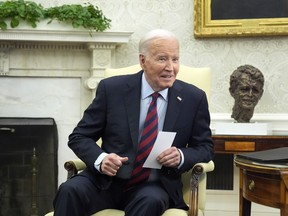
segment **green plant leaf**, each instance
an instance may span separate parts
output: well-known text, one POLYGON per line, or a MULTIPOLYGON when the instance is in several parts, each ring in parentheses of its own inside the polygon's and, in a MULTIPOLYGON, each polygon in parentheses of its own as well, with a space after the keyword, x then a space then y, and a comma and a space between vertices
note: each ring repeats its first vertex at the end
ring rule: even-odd
POLYGON ((34 28, 36 28, 39 21, 48 18, 49 20, 47 24, 50 24, 53 20, 57 20, 64 23, 71 24, 75 28, 83 27, 91 31, 93 30, 98 31, 103 31, 110 28, 111 20, 105 17, 102 12, 98 7, 93 5, 89 3, 84 5, 76 4, 68 4, 60 6, 47 8, 43 8, 41 4, 38 4, 32 1, 16 0, 7 0, 9 1, 0 2, 0 27, 3 31, 7 29, 7 25, 6 21, 11 18, 10 26, 13 28, 17 27, 22 20, 34 28))
POLYGON ((13 29, 14 28, 18 26, 20 22, 18 17, 13 17, 11 20, 10 25, 13 29))
POLYGON ((0 21, 0 26, 1 30, 6 30, 7 29, 7 25, 5 21, 0 21))

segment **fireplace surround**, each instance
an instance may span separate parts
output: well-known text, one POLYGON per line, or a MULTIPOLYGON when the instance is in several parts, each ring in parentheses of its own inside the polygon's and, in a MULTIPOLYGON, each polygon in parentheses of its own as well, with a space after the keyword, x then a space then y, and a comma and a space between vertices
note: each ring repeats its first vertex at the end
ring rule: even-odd
MULTIPOLYGON (((38 213, 34 215, 42 215, 52 209, 52 199, 59 184, 66 180, 67 174, 63 167, 64 161, 76 157, 67 145, 68 136, 81 117, 84 109, 88 106, 94 96, 98 81, 102 79, 104 70, 109 67, 113 67, 115 60, 115 50, 129 41, 132 32, 109 31, 105 32, 97 32, 90 35, 87 30, 77 30, 55 23, 48 26, 40 23, 36 29, 22 27, 1 32, 0 37, 0 114, 1 119, 7 119, 26 120, 32 121, 45 120, 54 122, 52 127, 57 127, 57 139, 58 147, 54 146, 53 160, 42 160, 42 150, 49 151, 32 145, 25 151, 26 168, 25 178, 31 179, 31 159, 34 147, 37 160, 36 180, 39 188, 45 188, 47 184, 42 179, 47 175, 53 176, 49 185, 51 194, 45 198, 48 204, 44 207, 39 207, 41 202, 37 196, 38 213), (54 167, 49 169, 52 173, 40 173, 39 168, 45 166, 44 170, 47 170, 48 165, 54 167)), ((12 215, 8 210, 7 203, 0 201, 2 215, 12 215)), ((42 129, 47 126, 34 125, 30 121, 28 128, 37 130, 32 133, 41 134, 38 130, 42 129)), ((24 202, 27 208, 22 215, 30 215, 31 200, 27 198, 24 202)), ((1 126, 5 130, 0 133, 0 140, 8 134, 12 134, 8 126, 1 126)), ((14 192, 21 193, 17 185, 14 192)), ((24 187, 31 193, 31 187, 24 187)), ((16 131, 21 131, 19 125, 16 131)))

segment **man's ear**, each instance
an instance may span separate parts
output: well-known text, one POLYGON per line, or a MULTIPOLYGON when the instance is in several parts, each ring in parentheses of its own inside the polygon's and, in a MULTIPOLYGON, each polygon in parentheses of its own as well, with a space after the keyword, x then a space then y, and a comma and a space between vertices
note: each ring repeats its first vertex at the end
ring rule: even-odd
POLYGON ((143 54, 139 54, 139 62, 142 69, 143 69, 145 62, 145 56, 143 54))
POLYGON ((143 54, 139 54, 139 60, 140 64, 146 63, 145 62, 145 56, 143 54))

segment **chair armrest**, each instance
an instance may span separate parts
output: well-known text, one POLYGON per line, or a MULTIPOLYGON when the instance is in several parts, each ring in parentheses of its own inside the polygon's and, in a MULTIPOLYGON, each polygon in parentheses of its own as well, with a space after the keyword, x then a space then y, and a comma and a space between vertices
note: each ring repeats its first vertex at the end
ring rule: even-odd
POLYGON ((75 159, 67 161, 64 164, 64 168, 66 169, 68 173, 67 175, 67 179, 68 179, 75 175, 80 171, 85 169, 86 168, 86 164, 81 160, 79 159, 75 159))
POLYGON ((203 162, 195 164, 193 168, 192 169, 192 173, 190 181, 190 185, 191 193, 189 201, 189 210, 188 215, 191 216, 197 216, 198 214, 199 204, 199 193, 200 191, 202 197, 202 201, 201 202, 204 201, 203 205, 205 205, 205 201, 206 183, 206 173, 214 170, 214 163, 212 160, 207 163, 203 163, 203 162), (201 181, 201 186, 205 187, 203 188, 199 189, 200 183, 201 181))
POLYGON ((214 167, 214 163, 212 160, 207 163, 203 163, 203 162, 195 164, 193 168, 192 169, 192 176, 193 174, 198 175, 202 175, 200 174, 205 173, 213 171, 215 166, 214 167))

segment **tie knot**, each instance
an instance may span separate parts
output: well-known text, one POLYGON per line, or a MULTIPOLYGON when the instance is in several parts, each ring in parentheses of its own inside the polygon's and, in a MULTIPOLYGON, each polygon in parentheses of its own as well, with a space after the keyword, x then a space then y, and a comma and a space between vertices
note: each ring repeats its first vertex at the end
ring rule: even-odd
POLYGON ((153 92, 155 93, 151 94, 152 98, 152 101, 158 100, 156 99, 161 95, 157 92, 153 92))

